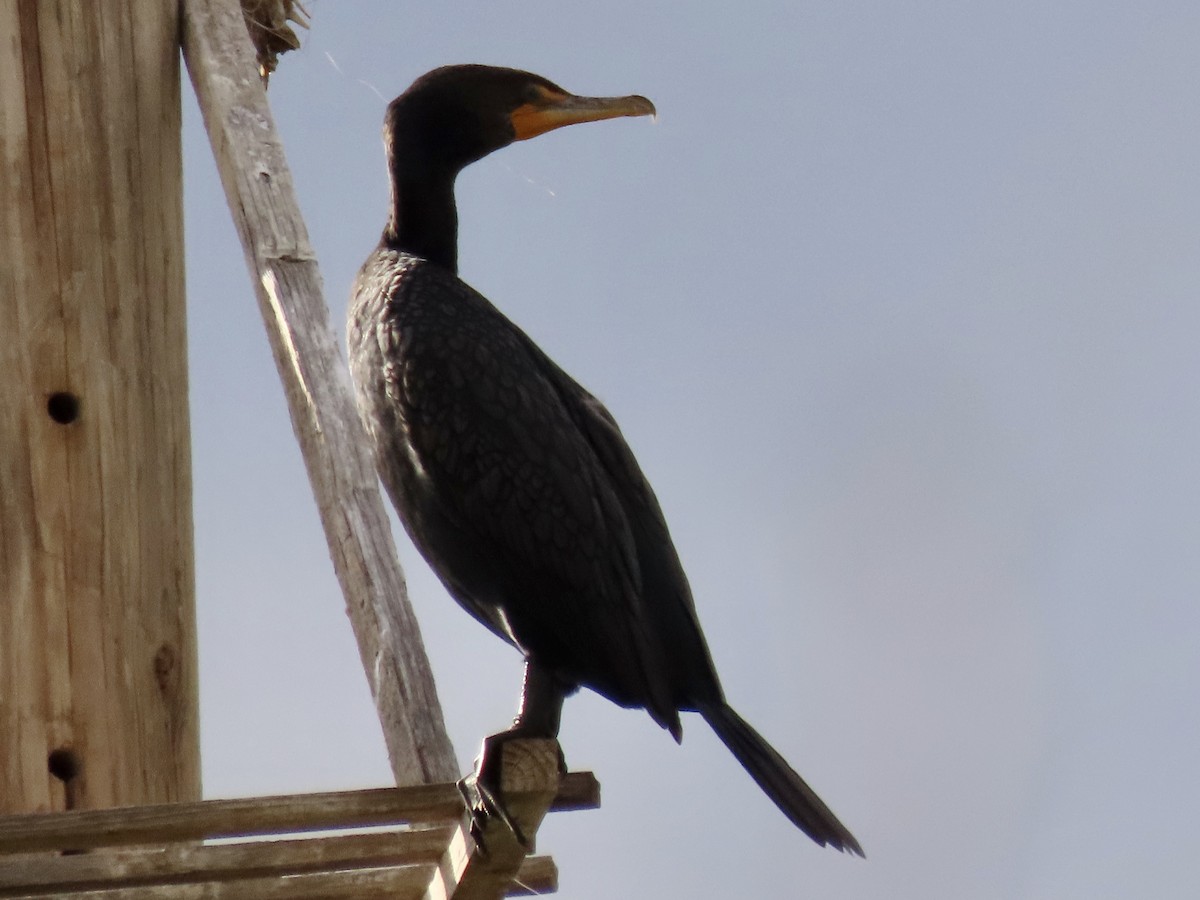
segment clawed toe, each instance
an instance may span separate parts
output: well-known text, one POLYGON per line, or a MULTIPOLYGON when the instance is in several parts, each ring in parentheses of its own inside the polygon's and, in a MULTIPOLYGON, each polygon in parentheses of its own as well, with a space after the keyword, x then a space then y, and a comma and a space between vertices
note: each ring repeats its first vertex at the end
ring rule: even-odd
POLYGON ((486 855, 488 851, 485 837, 486 827, 489 822, 499 820, 510 831, 518 844, 528 852, 532 848, 522 830, 507 809, 500 792, 500 775, 504 744, 520 735, 514 730, 489 736, 484 741, 473 773, 460 780, 457 785, 471 820, 470 830, 477 847, 486 855))

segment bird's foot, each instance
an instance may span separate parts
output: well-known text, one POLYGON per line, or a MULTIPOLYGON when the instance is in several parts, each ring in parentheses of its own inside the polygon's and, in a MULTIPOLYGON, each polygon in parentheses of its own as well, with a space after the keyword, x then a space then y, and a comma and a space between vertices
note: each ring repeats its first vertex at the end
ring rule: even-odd
POLYGON ((510 831, 514 840, 528 853, 531 848, 520 827, 513 819, 495 792, 480 780, 477 773, 472 773, 457 782, 457 787, 467 809, 470 819, 469 833, 478 851, 486 858, 489 854, 488 840, 487 836, 491 822, 498 820, 510 831))
MULTIPOLYGON (((519 741, 529 741, 531 736, 518 724, 511 729, 485 738, 473 772, 456 783, 470 817, 470 833, 476 845, 484 855, 488 855, 488 839, 495 836, 494 823, 501 823, 520 847, 527 853, 532 851, 532 841, 528 840, 520 824, 510 810, 503 795, 506 773, 511 775, 515 765, 519 777, 523 761, 527 755, 517 752, 517 746, 508 746, 519 741), (506 762, 505 755, 506 748, 511 755, 506 762)), ((558 775, 566 772, 565 759, 559 746, 554 742, 558 775)))

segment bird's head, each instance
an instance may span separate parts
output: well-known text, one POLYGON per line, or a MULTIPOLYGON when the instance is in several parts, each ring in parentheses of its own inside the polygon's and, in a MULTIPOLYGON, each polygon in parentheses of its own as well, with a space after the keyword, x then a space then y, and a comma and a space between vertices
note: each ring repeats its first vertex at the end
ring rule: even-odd
POLYGON ((433 70, 418 79, 388 106, 384 132, 389 154, 398 164, 414 163, 423 168, 455 172, 486 155, 517 140, 524 140, 566 125, 625 116, 653 115, 656 109, 648 99, 638 96, 596 98, 573 95, 546 79, 526 71, 478 65, 454 65, 433 70))

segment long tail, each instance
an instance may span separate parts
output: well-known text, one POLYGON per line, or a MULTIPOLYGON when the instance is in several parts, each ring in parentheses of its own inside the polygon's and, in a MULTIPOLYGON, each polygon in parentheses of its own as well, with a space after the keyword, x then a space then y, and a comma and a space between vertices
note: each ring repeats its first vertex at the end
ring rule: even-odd
POLYGON ((762 789, 794 824, 820 845, 827 845, 865 857, 857 840, 817 795, 790 766, 782 756, 725 702, 701 705, 699 711, 718 736, 762 789))

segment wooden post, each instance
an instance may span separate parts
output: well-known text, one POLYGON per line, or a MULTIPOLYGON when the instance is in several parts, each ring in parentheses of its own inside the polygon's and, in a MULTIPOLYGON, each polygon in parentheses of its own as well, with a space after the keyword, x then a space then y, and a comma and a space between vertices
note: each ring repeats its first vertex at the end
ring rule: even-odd
POLYGON ((35 811, 198 799, 200 790, 183 262, 178 25, 177 0, 0 0, 0 812, 35 811))
POLYGON ((316 259, 310 243, 237 0, 183 0, 183 49, 283 385, 335 568, 382 725, 394 776, 399 786, 453 780, 460 771, 445 726, 433 678, 396 554, 365 432, 355 409, 349 375, 330 326, 316 259))

